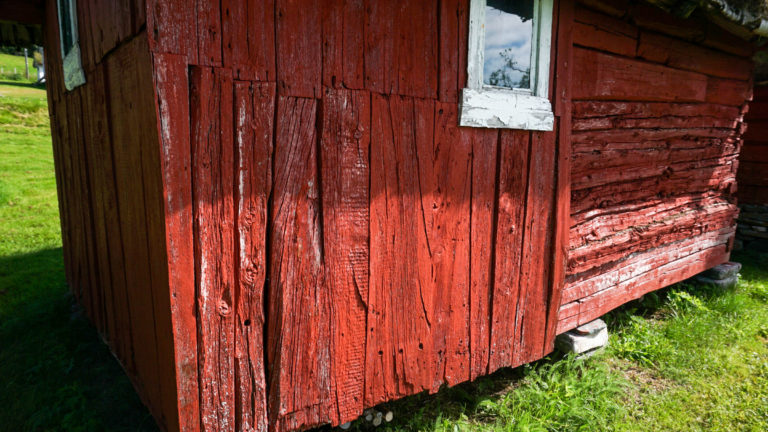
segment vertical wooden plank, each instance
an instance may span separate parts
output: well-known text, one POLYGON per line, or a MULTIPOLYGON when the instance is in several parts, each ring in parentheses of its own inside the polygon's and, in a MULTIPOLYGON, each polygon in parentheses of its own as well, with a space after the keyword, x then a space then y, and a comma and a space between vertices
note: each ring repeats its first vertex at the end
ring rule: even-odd
MULTIPOLYGON (((91 2, 86 2, 82 1, 76 3, 77 12, 78 34, 79 45, 81 52, 81 63, 84 70, 89 72, 93 70, 96 62, 94 58, 94 49, 96 46, 94 35, 91 30, 96 27, 92 21, 91 7, 92 8, 91 2)), ((60 52, 60 45, 48 45, 55 46, 60 52)), ((54 27, 58 31, 59 27, 54 27)), ((58 2, 53 3, 57 4, 58 2)))
MULTIPOLYGON (((196 9, 197 45, 198 57, 197 55, 198 64, 206 66, 222 66, 222 31, 221 2, 217 1, 197 0, 196 9)), ((190 8, 189 5, 179 6, 182 8, 190 8)), ((171 17, 171 25, 176 25, 171 17)), ((190 37, 190 35, 183 35, 183 37, 190 37)))
POLYGON ((435 99, 438 91, 438 2, 433 0, 418 3, 369 1, 366 8, 365 23, 365 85, 367 89, 383 94, 395 94, 435 99), (418 25, 405 25, 401 23, 418 23, 418 25))
POLYGON ((322 3, 311 0, 276 0, 277 18, 277 43, 279 47, 276 54, 277 58, 278 88, 281 95, 314 98, 321 98, 322 66, 322 3))
POLYGON ((107 216, 109 202, 108 195, 110 187, 114 186, 111 168, 111 152, 107 153, 106 149, 109 145, 108 132, 106 125, 106 108, 104 104, 104 84, 103 73, 93 73, 83 100, 83 110, 89 114, 83 117, 84 125, 84 138, 87 145, 87 157, 88 175, 91 185, 91 199, 92 221, 96 262, 98 270, 98 289, 102 295, 104 318, 102 331, 107 342, 118 356, 123 353, 119 343, 119 335, 117 315, 119 312, 114 309, 115 305, 113 287, 117 284, 112 283, 107 227, 111 223, 117 223, 117 220, 108 221, 107 216))
POLYGON ((195 242, 195 271, 197 288, 198 352, 201 428, 205 431, 229 430, 235 428, 234 356, 234 317, 235 259, 234 206, 233 114, 233 86, 230 70, 195 67, 191 73, 192 91, 190 104, 191 108, 193 187, 195 242))
MULTIPOLYGON (((62 74, 62 68, 61 49, 44 49, 44 53, 46 68, 46 77, 47 83, 46 87, 48 98, 52 103, 49 104, 49 114, 53 115, 58 114, 58 118, 63 121, 62 114, 55 112, 63 106, 55 103, 61 99, 64 89, 62 74)), ((57 2, 45 2, 45 19, 46 25, 57 29, 59 28, 57 2)), ((44 31, 45 46, 52 47, 60 47, 59 31, 44 31)))
POLYGON ((275 7, 274 0, 222 0, 223 62, 224 66, 232 68, 235 78, 246 80, 275 81, 275 7))
POLYGON ((461 77, 466 74, 467 36, 467 31, 469 0, 440 0, 439 5, 439 50, 439 56, 440 62, 438 70, 439 76, 439 101, 457 103, 465 81, 461 77))
POLYGON ((489 372, 492 323, 492 298, 494 283, 494 251, 496 200, 496 195, 498 172, 498 152, 499 132, 494 130, 473 130, 463 132, 470 134, 472 145, 471 206, 470 223, 471 227, 470 248, 470 272, 471 276, 470 305, 470 343, 471 353, 470 378, 475 379, 489 372))
POLYGON ((237 177, 236 191, 237 205, 238 288, 236 298, 235 337, 235 360, 236 376, 235 385, 237 412, 236 430, 248 431, 267 431, 267 411, 263 331, 265 323, 264 296, 267 262, 266 242, 268 213, 268 201, 272 179, 272 152, 275 100, 275 85, 235 82, 235 102, 237 177))
MULTIPOLYGON (((436 103, 435 108, 435 134, 433 140, 420 140, 417 144, 421 205, 430 254, 420 266, 431 265, 429 279, 434 291, 434 320, 432 327, 435 341, 434 346, 435 376, 432 390, 436 390, 444 383, 454 385, 470 379, 470 287, 471 283, 470 272, 472 157, 471 131, 463 131, 458 128, 458 109, 456 104, 436 103)), ((429 124, 418 126, 430 129, 429 124)))
POLYGON ((143 27, 145 27, 147 23, 147 15, 146 6, 147 0, 129 0, 131 11, 132 20, 131 23, 131 34, 137 34, 141 32, 143 27))
POLYGON ((330 333, 330 299, 324 290, 323 271, 323 246, 316 124, 317 104, 315 99, 280 97, 277 104, 271 219, 269 262, 269 287, 267 336, 269 389, 269 412, 271 428, 278 431, 299 429, 330 422, 336 414, 332 411, 333 377, 331 372, 330 333))
POLYGON ((364 30, 365 0, 334 0, 324 2, 322 11, 323 63, 323 86, 334 88, 363 89, 364 84, 364 45, 365 35, 364 30))
POLYGON ((432 139, 433 102, 396 97, 389 99, 375 94, 372 101, 371 184, 370 225, 371 238, 370 277, 366 356, 365 405, 370 406, 406 395, 432 389, 435 377, 431 327, 434 320, 433 310, 434 294, 431 284, 422 278, 425 269, 419 269, 419 263, 431 264, 420 199, 418 158, 416 154, 417 140, 432 139))
POLYGON ((528 174, 528 184, 524 231, 522 246, 522 262, 520 272, 520 287, 515 320, 515 334, 513 360, 513 365, 523 364, 540 358, 543 354, 551 279, 552 251, 552 244, 555 228, 554 224, 555 154, 556 134, 552 132, 531 132, 530 163, 528 174))
POLYGON ((571 186, 571 159, 572 106, 571 99, 573 48, 574 2, 559 2, 557 6, 558 23, 556 27, 557 42, 553 46, 553 56, 555 56, 554 103, 555 116, 559 119, 556 123, 557 131, 556 187, 555 196, 555 236, 553 242, 552 279, 549 297, 549 309, 547 315, 547 325, 544 349, 544 354, 554 349, 554 343, 557 332, 558 313, 564 288, 569 244, 571 186))
POLYGON ((146 19, 150 48, 153 53, 164 53, 175 54, 183 56, 189 64, 197 64, 198 55, 197 38, 198 33, 197 24, 197 11, 195 7, 190 7, 185 0, 146 0, 146 8, 147 14, 146 19))
POLYGON ((325 291, 331 299, 331 330, 335 392, 333 398, 337 406, 338 418, 334 422, 348 422, 359 416, 363 408, 363 387, 365 368, 366 311, 368 298, 369 269, 369 181, 370 115, 370 94, 365 91, 335 90, 326 89, 322 109, 321 163, 323 224, 323 244, 325 256, 325 291))
POLYGON ((149 266, 141 270, 149 271, 154 315, 154 328, 157 344, 155 361, 158 373, 159 401, 150 408, 160 427, 173 430, 178 428, 178 411, 173 332, 169 283, 168 254, 165 221, 164 191, 160 141, 158 132, 157 109, 153 88, 153 71, 147 36, 142 33, 117 49, 120 53, 134 58, 136 68, 128 77, 135 89, 131 99, 127 103, 136 109, 136 116, 129 125, 135 132, 134 151, 139 150, 141 157, 141 175, 143 179, 143 189, 144 209, 143 220, 147 234, 146 244, 149 266))
POLYGON ((114 166, 117 191, 117 207, 123 244, 123 254, 131 327, 131 342, 138 378, 134 382, 150 407, 160 407, 157 343, 155 327, 155 311, 153 301, 153 289, 150 268, 149 237, 147 231, 145 207, 145 180, 142 171, 142 158, 147 149, 142 146, 139 129, 148 127, 143 121, 146 117, 145 109, 154 115, 154 110, 140 104, 138 99, 142 89, 136 77, 143 65, 138 55, 139 49, 135 42, 118 51, 106 59, 107 86, 114 166))
POLYGON ((195 430, 200 425, 197 359, 197 325, 195 305, 195 277, 191 150, 190 137, 189 84, 187 60, 185 56, 172 54, 154 54, 153 60, 163 184, 168 276, 172 328, 178 416, 180 430, 195 430))
POLYGON ((115 332, 115 339, 112 348, 129 375, 136 375, 136 369, 132 346, 132 341, 129 297, 127 292, 120 216, 118 210, 117 186, 115 182, 115 175, 113 151, 113 140, 111 136, 106 67, 101 67, 91 75, 90 107, 89 111, 92 122, 91 138, 94 151, 94 160, 100 161, 93 167, 101 173, 97 176, 102 192, 103 217, 106 234, 106 245, 109 264, 106 270, 110 275, 110 288, 112 292, 115 332))
MULTIPOLYGON (((518 314, 521 310, 520 293, 521 287, 529 282, 520 276, 524 230, 524 220, 527 201, 526 196, 529 173, 530 131, 502 131, 500 137, 500 151, 495 248, 495 261, 492 300, 489 373, 502 367, 519 365, 515 361, 516 348, 515 343, 516 331, 521 325, 518 314)), ((547 172, 538 172, 543 176, 547 172)))

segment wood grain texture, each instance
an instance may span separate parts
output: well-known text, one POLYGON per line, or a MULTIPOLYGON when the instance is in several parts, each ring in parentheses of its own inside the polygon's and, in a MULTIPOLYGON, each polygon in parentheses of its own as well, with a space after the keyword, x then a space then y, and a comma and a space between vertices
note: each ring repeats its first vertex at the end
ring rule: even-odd
POLYGON ((439 35, 438 2, 434 0, 420 2, 417 7, 402 3, 384 2, 374 1, 369 3, 365 13, 365 85, 367 89, 382 94, 393 94, 435 99, 438 89, 438 39, 439 35), (418 25, 404 25, 404 23, 418 23, 418 25))
MULTIPOLYGON (((221 66, 223 58, 222 33, 222 16, 221 3, 204 0, 196 0, 195 8, 196 30, 189 34, 181 35, 181 37, 190 37, 191 34, 196 35, 197 49, 197 64, 207 66, 221 66)), ((190 5, 179 5, 180 8, 190 8, 190 5)), ((170 26, 176 26, 176 22, 171 22, 170 26)))
MULTIPOLYGON (((106 59, 107 89, 111 101, 109 110, 114 164, 114 172, 117 184, 117 207, 123 247, 126 286, 131 324, 131 333, 134 361, 139 379, 134 382, 146 403, 157 411, 161 406, 158 365, 158 345, 155 327, 155 310, 153 304, 153 286, 150 268, 149 236, 146 217, 145 190, 142 162, 147 149, 142 146, 140 129, 144 112, 154 113, 152 105, 142 106, 139 101, 143 89, 135 77, 143 66, 138 55, 140 46, 134 44, 133 49, 120 50, 106 59)), ((153 124, 150 131, 157 132, 153 124)))
POLYGON ((323 241, 325 272, 325 291, 332 301, 331 314, 331 326, 332 378, 335 382, 334 409, 339 415, 333 421, 341 423, 353 420, 362 413, 365 364, 366 314, 369 291, 369 204, 371 120, 370 95, 364 91, 335 90, 327 89, 323 99, 320 159, 322 183, 323 241))
POLYGON ((574 68, 573 99, 623 100, 628 101, 640 100, 645 101, 703 101, 707 93, 707 77, 701 73, 678 70, 659 65, 579 48, 574 48, 574 68))
POLYGON ((422 213, 419 171, 418 147, 431 144, 433 137, 434 108, 430 101, 399 97, 388 98, 376 95, 372 99, 370 238, 371 248, 366 357, 365 404, 371 406, 389 400, 433 388, 436 363, 433 359, 434 347, 431 335, 434 321, 434 287, 428 281, 431 251, 429 247, 424 217, 422 213))
POLYGON ((273 125, 275 116, 275 85, 266 83, 235 82, 235 139, 237 166, 236 170, 237 254, 237 283, 235 328, 236 406, 237 430, 267 431, 267 411, 264 354, 264 327, 265 323, 264 296, 267 262, 266 236, 268 229, 268 199, 272 182, 273 125))
POLYGON ((193 201, 195 240, 195 259, 196 299, 198 323, 198 369, 200 401, 200 428, 205 431, 227 430, 235 428, 235 325, 236 245, 234 197, 235 185, 234 173, 233 116, 233 87, 231 70, 195 67, 190 71, 191 90, 190 94, 193 185, 193 201))
POLYGON ((276 0, 275 5, 277 48, 276 52, 277 76, 278 88, 281 95, 311 98, 320 98, 322 94, 321 87, 323 70, 322 29, 322 15, 323 3, 310 0, 276 0))
POLYGON ((322 11, 322 68, 323 72, 322 83, 324 87, 337 88, 360 89, 364 88, 364 48, 365 32, 364 28, 365 0, 333 0, 324 3, 322 11))
POLYGON ((274 0, 222 0, 221 5, 223 60, 224 66, 232 69, 234 77, 245 80, 270 81, 274 82, 276 78, 275 71, 275 5, 274 0))
POLYGON ((153 53, 177 54, 186 59, 189 64, 198 64, 198 43, 197 36, 198 32, 196 8, 190 6, 184 0, 146 0, 146 11, 147 31, 150 47, 153 53))
POLYGON ((169 253, 167 259, 169 275, 170 308, 173 330, 173 341, 179 424, 180 430, 195 430, 199 424, 199 398, 197 352, 197 326, 195 272, 192 176, 192 150, 190 132, 189 80, 186 59, 182 54, 155 54, 153 58, 154 78, 163 180, 166 242, 169 253))
MULTIPOLYGON (((426 284, 434 292, 433 297, 431 330, 434 336, 432 359, 435 363, 433 391, 437 390, 442 384, 455 385, 470 379, 471 303, 470 293, 471 281, 471 184, 473 146, 470 139, 471 133, 463 133, 457 125, 458 111, 455 104, 439 103, 434 105, 434 134, 432 140, 417 140, 418 174, 421 203, 429 254, 429 263, 420 262, 420 267, 427 267, 426 284)), ((417 127, 429 129, 429 123, 417 127)))
MULTIPOLYGON (((748 82, 751 66, 746 51, 725 50, 714 41, 730 40, 699 19, 681 20, 644 5, 635 5, 623 19, 637 25, 639 32, 637 53, 614 51, 622 56, 610 55, 583 48, 575 48, 574 98, 581 99, 573 103, 570 247, 566 280, 556 332, 562 332, 594 318, 627 300, 679 281, 728 258, 736 213, 735 199, 737 159, 744 130, 744 106, 752 97, 748 82), (639 79, 629 83, 613 71, 630 65, 646 77, 658 73, 657 87, 652 93, 639 79), (601 68, 612 71, 592 82, 601 68), (649 62, 665 64, 665 69, 638 60, 635 55, 649 62), (589 67, 598 68, 593 77, 585 78, 589 67), (678 73, 694 74, 670 79, 678 73)), ((601 12, 592 9, 590 21, 598 23, 601 12)), ((598 44, 591 48, 605 49, 598 44)))
POLYGON ((523 240, 525 232, 525 214, 529 176, 529 166, 531 147, 531 133, 523 131, 503 131, 500 136, 498 199, 495 246, 495 262, 492 301, 489 373, 501 367, 514 364, 520 340, 516 338, 517 331, 522 323, 516 319, 520 308, 520 289, 529 282, 521 279, 521 270, 523 255, 523 240))
POLYGON ((490 372, 489 367, 491 348, 492 317, 494 286, 495 245, 497 218, 497 180, 499 176, 499 132, 491 129, 471 132, 460 129, 472 143, 471 199, 470 230, 470 328, 470 378, 475 379, 490 372))
POLYGON ((270 428, 277 431, 302 429, 329 422, 337 415, 332 408, 335 394, 331 358, 331 298, 325 294, 321 208, 321 188, 319 176, 316 119, 318 108, 316 99, 278 97, 277 105, 269 254, 269 288, 267 335, 268 383, 270 428))
POLYGON ((557 332, 559 317, 558 311, 561 303, 567 270, 571 205, 572 152, 572 128, 573 106, 572 98, 573 88, 573 47, 576 36, 574 17, 576 12, 574 3, 568 2, 560 2, 557 9, 558 23, 557 41, 553 46, 553 52, 556 57, 554 64, 555 71, 554 90, 554 111, 558 119, 558 129, 556 160, 555 223, 555 229, 552 250, 552 280, 549 293, 549 306, 544 349, 545 353, 553 349, 557 332))

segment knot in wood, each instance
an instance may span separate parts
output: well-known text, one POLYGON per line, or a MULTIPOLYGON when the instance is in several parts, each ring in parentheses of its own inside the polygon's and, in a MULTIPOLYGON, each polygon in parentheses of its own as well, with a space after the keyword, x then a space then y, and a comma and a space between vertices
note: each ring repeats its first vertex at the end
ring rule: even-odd
POLYGON ((231 307, 230 306, 226 301, 222 299, 219 303, 219 314, 224 317, 228 316, 229 315, 231 311, 231 307))

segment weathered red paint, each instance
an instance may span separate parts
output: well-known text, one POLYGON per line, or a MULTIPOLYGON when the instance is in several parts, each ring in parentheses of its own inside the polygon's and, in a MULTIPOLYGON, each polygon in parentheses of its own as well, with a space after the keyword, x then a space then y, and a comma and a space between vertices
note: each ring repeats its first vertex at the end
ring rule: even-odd
MULTIPOLYGON (((750 46, 698 15, 682 20, 635 1, 556 1, 550 77, 556 130, 549 132, 458 128, 460 90, 465 86, 469 1, 300 0, 195 2, 125 0, 118 4, 78 1, 86 84, 70 93, 63 90, 54 1, 47 4, 48 79, 67 279, 72 290, 121 362, 162 428, 169 430, 295 430, 350 421, 371 405, 458 383, 542 357, 552 349, 555 335, 588 321, 628 301, 727 260, 734 230, 735 180, 746 103, 752 96, 750 46)), ((745 150, 742 175, 762 173, 763 154, 759 145, 745 150)), ((758 111, 746 138, 759 138, 765 129, 758 111)))

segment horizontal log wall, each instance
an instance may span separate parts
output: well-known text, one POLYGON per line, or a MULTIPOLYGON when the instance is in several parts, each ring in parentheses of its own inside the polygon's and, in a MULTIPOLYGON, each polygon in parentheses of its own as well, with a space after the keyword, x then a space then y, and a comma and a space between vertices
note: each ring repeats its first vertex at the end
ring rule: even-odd
MULTIPOLYGON (((298 430, 325 423, 337 424, 357 418, 365 407, 476 378, 504 366, 514 366, 540 358, 553 347, 558 297, 564 276, 567 230, 555 230, 568 215, 567 151, 559 151, 569 132, 567 78, 570 65, 570 24, 557 41, 564 49, 552 62, 558 73, 555 108, 566 129, 548 133, 458 128, 458 99, 465 82, 469 0, 450 0, 402 3, 383 1, 198 1, 194 8, 177 1, 148 1, 147 29, 152 53, 160 130, 165 206, 181 427, 186 430, 298 430)), ((572 23, 570 2, 562 11, 566 24, 572 23)))
POLYGON ((622 304, 648 292, 675 283, 728 259, 737 211, 735 204, 735 178, 746 104, 751 98, 751 44, 730 35, 698 15, 686 20, 674 17, 644 3, 586 1, 576 7, 574 30, 574 100, 573 105, 571 225, 567 280, 560 310, 558 333, 589 321, 622 304))
POLYGON ((143 2, 98 2, 81 0, 77 2, 80 43, 86 84, 71 91, 64 91, 56 1, 47 1, 45 27, 48 92, 65 265, 68 284, 76 298, 122 365, 145 403, 163 429, 178 430, 177 399, 168 282, 160 158, 153 93, 151 61, 144 24, 143 2))

